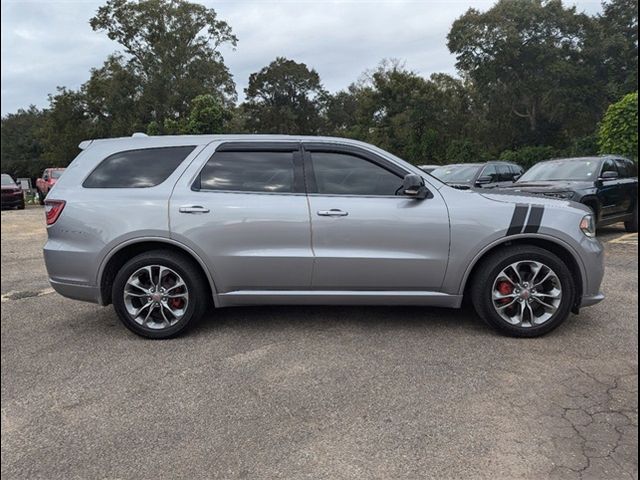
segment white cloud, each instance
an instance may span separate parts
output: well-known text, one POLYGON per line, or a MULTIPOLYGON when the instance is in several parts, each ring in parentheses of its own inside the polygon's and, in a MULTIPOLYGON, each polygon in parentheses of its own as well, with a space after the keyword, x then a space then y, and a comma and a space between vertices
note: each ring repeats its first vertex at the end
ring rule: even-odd
MULTIPOLYGON (((227 0, 200 2, 216 9, 221 19, 227 20, 240 40, 236 50, 222 49, 225 59, 233 74, 241 99, 249 75, 271 62, 277 56, 284 56, 305 63, 318 71, 326 88, 333 91, 344 88, 357 79, 363 71, 375 67, 382 58, 398 58, 405 61, 408 68, 426 76, 436 72, 455 73, 454 59, 446 47, 446 36, 453 21, 471 7, 485 10, 493 4, 493 0, 443 1, 291 1, 227 0)), ((57 86, 77 88, 88 79, 90 68, 100 66, 108 54, 120 48, 103 33, 92 32, 88 22, 103 1, 58 1, 9 0, 2 2, 1 12, 2 34, 1 62, 2 78, 2 115, 32 104, 42 107, 47 105, 47 94, 54 92, 57 86)), ((592 13, 600 10, 600 0, 581 0, 575 2, 579 9, 592 13)))

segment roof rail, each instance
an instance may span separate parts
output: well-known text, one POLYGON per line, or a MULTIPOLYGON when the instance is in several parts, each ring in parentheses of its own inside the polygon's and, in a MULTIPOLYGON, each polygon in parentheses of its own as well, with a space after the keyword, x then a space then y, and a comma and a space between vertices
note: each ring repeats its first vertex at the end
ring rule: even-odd
POLYGON ((145 133, 141 132, 136 132, 132 134, 132 137, 136 138, 139 137, 145 137, 149 136, 145 133))

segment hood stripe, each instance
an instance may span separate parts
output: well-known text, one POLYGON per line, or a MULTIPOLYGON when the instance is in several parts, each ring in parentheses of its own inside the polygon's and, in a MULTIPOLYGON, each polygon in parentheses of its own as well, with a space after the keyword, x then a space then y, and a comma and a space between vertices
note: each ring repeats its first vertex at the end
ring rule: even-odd
POLYGON ((523 231, 523 233, 537 233, 539 229, 541 224, 541 220, 544 212, 544 206, 535 205, 537 206, 532 206, 528 221, 526 226, 523 231))
POLYGON ((525 220, 530 206, 523 204, 517 204, 514 211, 509 227, 506 234, 508 236, 517 234, 521 232, 525 224, 525 220))

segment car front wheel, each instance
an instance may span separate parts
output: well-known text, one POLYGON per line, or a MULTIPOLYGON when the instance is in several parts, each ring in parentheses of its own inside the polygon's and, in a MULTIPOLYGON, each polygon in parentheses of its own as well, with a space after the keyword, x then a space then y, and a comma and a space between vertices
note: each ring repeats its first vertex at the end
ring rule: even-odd
POLYGON ((505 334, 518 337, 533 337, 543 335, 560 325, 569 316, 575 297, 575 282, 567 265, 554 254, 542 248, 534 246, 523 245, 507 247, 491 255, 483 261, 474 277, 471 292, 473 302, 478 315, 496 329, 505 334))
POLYGON ((148 338, 159 339, 171 338, 179 334, 203 315, 209 303, 209 294, 206 285, 206 280, 197 266, 190 258, 172 251, 158 250, 139 255, 128 261, 117 274, 113 284, 112 297, 115 310, 125 326, 137 334, 148 338))

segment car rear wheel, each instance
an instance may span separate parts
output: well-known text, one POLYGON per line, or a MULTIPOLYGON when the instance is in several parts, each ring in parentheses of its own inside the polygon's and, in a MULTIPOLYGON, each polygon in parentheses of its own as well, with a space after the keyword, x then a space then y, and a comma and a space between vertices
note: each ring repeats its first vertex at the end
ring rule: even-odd
POLYGON ((508 247, 491 255, 483 261, 474 277, 471 289, 472 299, 478 315, 490 325, 505 334, 518 337, 533 337, 543 335, 557 327, 569 316, 575 297, 575 282, 569 269, 564 262, 551 252, 535 246, 524 245, 508 247))
POLYGON ((148 338, 159 339, 171 338, 181 333, 203 315, 209 303, 209 297, 206 281, 201 272, 191 259, 181 254, 164 250, 156 250, 136 256, 127 262, 116 275, 113 286, 112 297, 115 310, 125 326, 137 334, 148 338))

